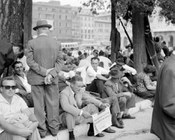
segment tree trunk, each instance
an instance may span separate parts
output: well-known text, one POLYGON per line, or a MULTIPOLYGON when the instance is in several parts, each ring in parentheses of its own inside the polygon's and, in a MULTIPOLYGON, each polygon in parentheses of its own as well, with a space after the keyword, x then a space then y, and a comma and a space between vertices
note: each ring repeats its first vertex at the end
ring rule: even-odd
POLYGON ((111 40, 111 61, 114 62, 116 61, 116 53, 113 51, 116 46, 115 41, 116 43, 115 38, 115 34, 116 22, 115 9, 114 2, 112 2, 112 0, 111 1, 111 38, 110 36, 111 40))
POLYGON ((133 38, 134 60, 134 66, 138 73, 139 72, 143 71, 144 66, 147 64, 147 57, 145 45, 144 27, 144 14, 141 12, 142 11, 136 8, 134 8, 132 16, 133 28, 133 38))
POLYGON ((32 27, 32 0, 23 0, 25 1, 24 14, 24 20, 23 25, 24 23, 24 28, 23 37, 24 47, 26 47, 26 45, 29 39, 30 40, 32 37, 32 33, 31 35, 32 27))
POLYGON ((31 37, 31 25, 30 25, 32 20, 31 19, 31 15, 32 11, 31 6, 32 8, 32 0, 1 0, 0 3, 0 39, 2 38, 6 38, 9 42, 14 43, 12 42, 19 43, 23 43, 23 39, 26 40, 31 37), (25 34, 24 36, 23 33, 27 34, 27 38, 25 34), (25 22, 24 20, 25 18, 25 22))

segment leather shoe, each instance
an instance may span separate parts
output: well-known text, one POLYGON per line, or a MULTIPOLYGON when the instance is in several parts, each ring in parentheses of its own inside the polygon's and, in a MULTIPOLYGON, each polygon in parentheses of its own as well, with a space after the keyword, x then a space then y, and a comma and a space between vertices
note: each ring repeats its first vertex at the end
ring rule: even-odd
POLYGON ((113 126, 117 127, 118 128, 123 129, 124 127, 124 126, 123 122, 121 118, 117 118, 115 122, 114 121, 113 126))
POLYGON ((99 133, 95 136, 98 137, 104 137, 104 134, 103 133, 99 133))
POLYGON ((131 114, 123 114, 122 117, 122 119, 135 119, 135 117, 130 115, 131 114))
POLYGON ((110 127, 106 129, 105 128, 104 132, 109 133, 115 133, 116 131, 110 128, 110 127))
MULTIPOLYGON (((86 135, 90 136, 94 136, 94 132, 88 131, 88 134, 86 135)), ((102 133, 100 133, 95 136, 96 137, 104 137, 104 134, 102 133)))

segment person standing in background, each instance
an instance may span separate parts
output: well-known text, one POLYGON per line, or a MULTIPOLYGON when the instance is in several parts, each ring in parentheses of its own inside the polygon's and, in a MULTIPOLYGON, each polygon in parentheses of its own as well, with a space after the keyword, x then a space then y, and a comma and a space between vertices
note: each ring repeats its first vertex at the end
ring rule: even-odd
POLYGON ((47 132, 51 132, 51 135, 56 136, 58 132, 59 128, 59 100, 58 91, 59 93, 58 84, 58 74, 61 69, 63 63, 62 58, 62 53, 60 52, 60 48, 57 42, 54 38, 49 37, 49 30, 52 26, 48 24, 46 20, 38 20, 36 25, 33 29, 37 32, 38 36, 38 37, 34 39, 29 41, 27 47, 26 51, 27 63, 30 68, 28 72, 28 81, 32 88, 32 95, 34 103, 34 111, 37 118, 39 122, 39 131, 42 138, 46 136, 47 132))

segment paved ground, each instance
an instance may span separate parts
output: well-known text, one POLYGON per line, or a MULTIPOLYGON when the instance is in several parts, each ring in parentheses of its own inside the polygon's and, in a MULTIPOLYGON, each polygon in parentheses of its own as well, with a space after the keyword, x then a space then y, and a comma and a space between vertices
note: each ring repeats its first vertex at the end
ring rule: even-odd
POLYGON ((112 134, 104 133, 105 135, 105 137, 101 138, 93 137, 81 136, 76 139, 77 140, 159 140, 156 136, 150 133, 150 129, 152 113, 152 108, 150 108, 143 111, 139 112, 135 114, 136 118, 137 119, 131 120, 124 120, 125 128, 123 129, 119 129, 112 127, 112 128, 116 130, 116 133, 112 134))

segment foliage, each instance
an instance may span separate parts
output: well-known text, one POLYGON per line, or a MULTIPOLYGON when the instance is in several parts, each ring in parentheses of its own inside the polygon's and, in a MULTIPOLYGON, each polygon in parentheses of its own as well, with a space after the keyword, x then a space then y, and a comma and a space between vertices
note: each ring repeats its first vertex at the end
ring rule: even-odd
POLYGON ((154 8, 155 4, 155 1, 157 0, 89 0, 85 2, 83 2, 83 6, 90 7, 91 11, 95 11, 93 12, 95 13, 99 12, 97 11, 103 9, 103 10, 107 10, 111 9, 111 4, 112 2, 115 6, 116 13, 118 16, 122 16, 124 17, 127 15, 125 14, 131 13, 125 18, 129 19, 132 18, 131 10, 136 9, 134 8, 138 8, 140 9, 144 12, 149 13, 147 14, 151 14, 154 8))
POLYGON ((165 17, 166 19, 167 20, 173 22, 171 23, 175 23, 175 0, 158 0, 157 3, 158 6, 161 7, 160 15, 165 17))

